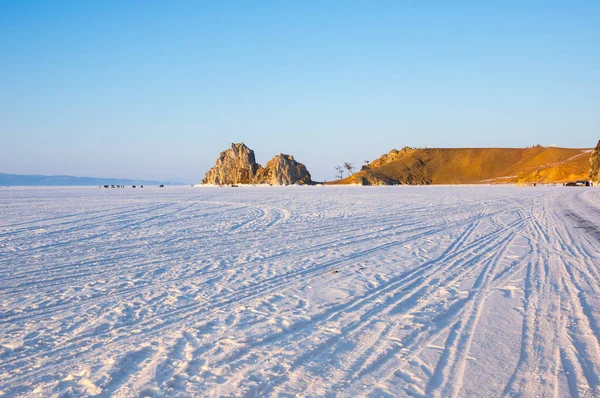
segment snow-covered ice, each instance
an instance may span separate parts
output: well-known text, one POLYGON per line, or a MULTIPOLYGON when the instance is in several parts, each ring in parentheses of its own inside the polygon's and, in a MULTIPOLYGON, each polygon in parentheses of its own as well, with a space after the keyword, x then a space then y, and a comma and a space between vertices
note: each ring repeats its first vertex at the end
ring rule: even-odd
POLYGON ((147 188, 137 189, 59 188, 0 188, 0 396, 219 396, 226 395, 295 396, 600 396, 600 189, 549 187, 526 188, 506 186, 430 187, 147 188))

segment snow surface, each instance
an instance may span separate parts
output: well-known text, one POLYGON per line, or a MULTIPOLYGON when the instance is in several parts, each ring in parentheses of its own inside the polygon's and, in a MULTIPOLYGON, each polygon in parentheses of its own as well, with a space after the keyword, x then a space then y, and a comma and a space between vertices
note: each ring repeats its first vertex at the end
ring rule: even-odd
POLYGON ((350 187, 101 189, 95 188, 0 188, 0 396, 217 396, 228 395, 325 396, 600 396, 600 188, 478 186, 474 187, 350 187))

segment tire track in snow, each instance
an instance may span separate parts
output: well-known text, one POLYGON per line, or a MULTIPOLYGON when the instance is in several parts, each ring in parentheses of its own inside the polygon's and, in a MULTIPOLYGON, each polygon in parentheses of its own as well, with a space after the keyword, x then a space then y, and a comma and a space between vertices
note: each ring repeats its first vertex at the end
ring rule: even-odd
MULTIPOLYGON (((132 368, 120 367, 121 362, 118 356, 114 367, 102 370, 93 381, 96 385, 113 394, 129 395, 140 392, 148 394, 170 391, 174 396, 179 391, 194 392, 199 395, 208 393, 229 392, 236 386, 241 386, 239 392, 256 393, 265 392, 280 393, 297 389, 301 382, 313 380, 313 384, 307 384, 304 392, 314 392, 323 391, 324 386, 344 388, 344 394, 360 391, 360 386, 366 378, 381 377, 381 384, 371 386, 370 392, 382 391, 375 388, 388 387, 393 383, 403 383, 406 393, 421 395, 425 394, 425 387, 434 374, 433 364, 424 362, 418 357, 419 347, 441 337, 448 331, 445 325, 449 328, 456 326, 454 340, 449 340, 448 353, 461 342, 468 343, 476 329, 477 323, 469 322, 475 316, 477 305, 462 300, 452 301, 441 307, 434 306, 443 299, 443 288, 455 281, 468 281, 475 275, 487 271, 481 279, 481 286, 487 286, 487 293, 477 296, 482 309, 486 304, 486 298, 490 296, 492 290, 505 284, 510 278, 526 268, 529 276, 530 294, 527 298, 530 302, 530 310, 526 312, 532 325, 542 332, 546 330, 540 322, 545 318, 550 319, 560 313, 556 337, 561 343, 560 349, 551 350, 535 357, 524 358, 520 369, 525 369, 532 365, 534 369, 543 369, 548 376, 550 387, 536 390, 532 384, 537 379, 531 378, 522 378, 522 372, 516 371, 520 383, 513 384, 518 387, 523 380, 524 391, 535 393, 542 391, 550 391, 556 396, 559 382, 563 378, 568 384, 572 395, 589 393, 593 391, 596 373, 595 341, 597 305, 590 295, 598 292, 597 254, 589 238, 582 239, 584 231, 569 227, 561 228, 560 223, 566 220, 555 207, 556 219, 548 211, 556 199, 556 194, 548 200, 541 201, 541 205, 531 206, 530 215, 520 211, 528 208, 529 199, 514 203, 519 220, 513 222, 501 223, 499 218, 484 221, 494 223, 493 227, 484 226, 474 228, 472 232, 467 234, 470 224, 458 223, 448 225, 448 229, 454 229, 460 226, 466 227, 462 234, 447 247, 450 251, 449 257, 460 251, 465 261, 461 261, 458 255, 452 257, 455 261, 441 260, 445 264, 430 265, 431 274, 421 274, 423 284, 430 277, 426 289, 417 282, 420 278, 407 279, 403 285, 390 286, 396 281, 389 278, 382 280, 370 300, 365 296, 354 299, 345 307, 339 306, 328 307, 332 312, 320 319, 318 313, 306 313, 317 318, 317 322, 327 327, 332 323, 337 323, 342 333, 341 337, 327 335, 333 332, 322 329, 313 330, 310 324, 297 332, 292 325, 287 335, 278 335, 271 341, 265 341, 263 345, 252 345, 253 341, 240 339, 237 314, 228 317, 225 326, 231 328, 231 333, 235 335, 233 344, 241 344, 239 357, 227 357, 227 352, 234 353, 233 347, 219 354, 215 338, 211 337, 191 337, 192 329, 201 327, 198 321, 216 319, 214 313, 231 311, 235 305, 251 304, 269 295, 285 293, 288 289, 295 289, 300 285, 324 276, 328 269, 339 268, 344 269, 353 265, 352 258, 337 258, 338 263, 331 263, 339 253, 332 253, 319 257, 320 251, 326 252, 327 244, 313 250, 317 258, 313 264, 306 262, 313 270, 304 269, 302 274, 296 274, 293 266, 279 268, 268 274, 262 267, 268 267, 269 259, 255 265, 252 260, 234 265, 230 270, 243 271, 245 267, 252 267, 252 276, 241 273, 239 277, 233 274, 222 279, 220 283, 230 283, 241 289, 225 291, 218 296, 207 296, 208 300, 194 307, 181 308, 181 312, 172 313, 160 312, 149 318, 143 319, 137 325, 144 333, 135 336, 135 324, 125 325, 113 329, 116 334, 124 333, 123 338, 109 334, 108 330, 97 335, 96 340, 104 342, 103 350, 113 353, 123 349, 124 358, 134 358, 135 354, 128 355, 135 343, 146 340, 155 344, 140 361, 134 360, 132 368), (531 252, 525 255, 525 262, 514 261, 509 264, 490 265, 490 259, 477 255, 492 250, 501 250, 505 241, 509 236, 524 238, 530 245, 531 252), (202 379, 213 373, 203 369, 205 365, 202 361, 217 354, 222 368, 239 376, 219 388, 213 379, 202 379), (394 325, 404 323, 403 319, 407 314, 423 321, 433 320, 437 326, 432 329, 418 325, 415 333, 397 336, 400 330, 394 325), (411 366, 417 366, 424 370, 424 377, 397 369, 397 354, 404 358, 410 358, 411 366), (330 339, 324 340, 320 350, 317 346, 311 352, 305 344, 304 334, 310 332, 311 336, 330 339), (295 344, 290 347, 294 353, 277 356, 271 350, 278 345, 289 346, 290 339, 295 344), (358 348, 355 356, 350 356, 343 345, 348 343, 357 344, 361 338, 365 340, 358 348), (266 364, 268 378, 261 378, 258 367, 251 368, 253 360, 260 360, 259 364, 266 364), (281 368, 287 358, 297 363, 296 368, 286 374, 286 370, 281 368), (101 377, 119 374, 122 369, 126 376, 111 385, 107 378, 101 377), (342 379, 350 375, 356 375, 356 380, 347 388, 342 379), (387 349, 398 342, 398 338, 405 343, 403 349, 387 349), (548 300, 542 298, 548 294, 557 299, 550 307, 548 300), (340 369, 343 373, 336 373, 330 365, 346 365, 340 369), (477 263, 468 269, 464 265, 469 258, 477 263), (323 371, 329 379, 317 377, 315 371, 323 371), (500 231, 494 237, 486 235, 491 229, 500 231), (541 261, 536 263, 528 260, 538 258, 538 253, 542 253, 541 261), (337 344, 332 352, 328 351, 328 345, 337 344), (258 280, 261 275, 271 275, 263 281, 258 280), (434 319, 429 311, 439 311, 434 319), (291 280, 287 281, 284 277, 291 272, 291 280), (542 284, 533 283, 536 279, 542 279, 542 284), (249 284, 240 282, 249 277, 249 284), (186 341, 181 340, 182 331, 186 337, 186 341), (546 225, 560 224, 548 229, 546 225), (478 241, 481 245, 474 245, 472 241, 478 241), (565 368, 570 372, 565 378, 565 368), (386 291, 382 290, 389 285, 390 289, 386 291), (360 304, 359 299, 366 300, 360 304), (466 320, 459 324, 460 319, 466 320), (552 363, 551 367, 543 368, 552 363)), ((400 241, 408 235, 418 236, 415 241, 422 242, 429 237, 435 236, 436 232, 425 226, 418 232, 406 232, 400 227, 395 228, 393 221, 386 224, 393 228, 385 236, 389 241, 378 240, 376 231, 369 233, 379 250, 367 252, 369 237, 363 237, 361 242, 351 239, 336 239, 345 251, 349 246, 362 259, 369 259, 391 251, 397 246, 385 246, 395 240, 400 241)), ((46 351, 42 354, 56 354, 53 360, 60 362, 62 370, 77 369, 79 363, 94 363, 94 356, 100 352, 98 348, 86 349, 85 344, 94 340, 91 335, 79 348, 74 341, 53 351, 46 351), (79 358, 75 357, 78 352, 83 355, 79 358), (75 349, 71 354, 69 348, 75 349)), ((182 265, 174 265, 173 272, 169 277, 158 276, 152 287, 141 287, 137 292, 140 296, 141 304, 159 296, 160 290, 170 288, 176 282, 185 280, 188 275, 182 265)), ((453 376, 445 379, 445 392, 457 393, 454 380, 458 380, 468 360, 455 353, 447 356, 448 360, 444 374, 453 376)), ((30 361, 23 362, 20 371, 34 379, 38 379, 43 375, 52 373, 52 363, 40 356, 41 362, 35 365, 35 355, 30 361), (41 367, 38 369, 28 368, 27 363, 41 367)), ((275 222, 270 226, 274 228, 278 225, 276 214, 267 214, 264 218, 239 230, 239 236, 243 237, 249 232, 258 232, 266 225, 275 222)), ((116 294, 115 302, 122 298, 136 297, 136 289, 124 294, 115 279, 112 285, 116 294)), ((23 385, 16 379, 9 382, 0 379, 0 389, 6 392, 23 385)), ((544 345, 553 345, 543 340, 550 335, 546 333, 532 343, 533 351, 542 352, 544 345)), ((423 211, 406 220, 412 220, 417 227, 419 219, 426 217, 435 217, 435 213, 423 211)), ((210 271, 212 276, 218 277, 217 263, 209 263, 203 268, 210 271)), ((502 202, 502 211, 498 215, 508 218, 510 200, 502 202)), ((324 235, 331 231, 335 231, 334 222, 330 226, 324 225, 321 231, 324 235)), ((262 324, 261 316, 268 317, 269 313, 265 311, 264 315, 250 317, 258 325, 262 324)), ((352 221, 353 227, 345 230, 350 234, 363 228, 352 221)), ((300 250, 289 257, 273 255, 273 259, 290 259, 303 252, 300 250)), ((215 335, 219 338, 227 338, 227 333, 225 329, 215 335)), ((308 233, 312 228, 296 229, 299 234, 308 233)), ((155 223, 161 228, 168 226, 167 220, 163 219, 162 223, 155 223)), ((363 225, 368 225, 369 216, 373 220, 374 213, 369 213, 363 225)), ((135 267, 132 263, 131 268, 124 268, 123 273, 130 273, 135 267)), ((215 248, 211 253, 205 255, 215 255, 219 249, 215 248)), ((199 279, 189 279, 191 285, 199 279)), ((172 261, 176 261, 178 255, 174 254, 172 261)), ((183 246, 182 250, 189 250, 189 246, 183 246)), ((380 217, 375 222, 379 222, 386 217, 380 217)), ((443 233, 447 229, 441 229, 437 234, 443 233)), ((189 218, 186 222, 193 222, 193 218, 189 218)), ((298 243, 299 249, 304 243, 298 243)), ((460 217, 457 212, 453 217, 460 217)), ((57 311, 58 318, 62 315, 57 311)), ((108 298, 106 303, 112 302, 108 298)))
MULTIPOLYGON (((584 251, 574 252, 584 240, 574 239, 566 227, 568 222, 555 202, 551 209, 547 209, 548 224, 555 226, 553 233, 544 239, 534 238, 538 253, 547 253, 548 258, 541 257, 529 267, 525 303, 525 314, 523 327, 521 356, 516 369, 505 390, 505 395, 540 395, 557 394, 560 374, 565 375, 572 395, 598 394, 598 377, 599 371, 596 364, 599 360, 598 328, 591 313, 586 314, 585 308, 592 308, 585 303, 585 296, 575 274, 577 270, 583 273, 589 283, 597 286, 598 281, 597 276, 588 272, 593 267, 578 267, 577 263, 588 256, 584 251), (580 259, 567 261, 564 252, 572 254, 571 259, 580 259), (555 347, 553 351, 546 349, 548 345, 555 347), (559 330, 554 326, 559 323, 559 330)), ((570 206, 560 205, 562 210, 570 206)))
MULTIPOLYGON (((346 339, 352 334, 361 330, 364 324, 368 323, 368 319, 371 319, 374 314, 379 313, 389 313, 393 313, 398 307, 398 302, 402 303, 408 300, 416 300, 411 298, 420 291, 416 288, 409 292, 413 294, 405 294, 402 298, 405 300, 400 300, 385 302, 384 305, 380 305, 366 312, 367 315, 359 318, 359 320, 352 320, 344 322, 341 322, 330 315, 326 320, 330 322, 337 321, 334 323, 349 323, 351 327, 342 328, 339 333, 334 336, 320 345, 324 349, 327 347, 334 347, 342 336, 346 339)), ((295 361, 293 368, 297 369, 298 372, 302 372, 303 362, 307 361, 306 353, 298 365, 295 361)), ((345 315, 352 308, 343 307, 342 309, 335 313, 345 315)), ((298 327, 293 327, 294 334, 300 331, 298 327)), ((421 287, 428 284, 430 281, 425 281, 421 283, 421 287)), ((385 296, 392 296, 393 293, 388 292, 385 296)), ((379 364, 383 361, 379 358, 376 362, 379 364)), ((315 319, 311 319, 311 325, 315 323, 315 319)), ((231 358, 229 358, 223 362, 231 362, 231 358)), ((352 379, 352 376, 346 376, 345 379, 352 379)), ((271 338, 268 341, 269 345, 273 342, 271 338)), ((422 293, 422 297, 428 294, 428 292, 422 293)), ((436 284, 436 287, 443 284, 443 282, 436 284)), ((440 271, 435 269, 432 273, 440 271)), ((384 292, 376 292, 380 295, 384 292)), ((410 303, 406 306, 410 308, 410 303)), ((322 319, 318 319, 317 321, 322 321, 322 319)), ((316 355, 321 354, 318 351, 316 355)), ((389 289, 389 286, 385 287, 389 289)), ((366 302, 369 300, 363 300, 366 302)), ((417 312, 419 309, 415 309, 417 312)), ((315 355, 311 355, 312 358, 315 355)), ((264 391, 260 392, 264 394, 264 391)))
MULTIPOLYGON (((139 288, 139 287, 123 290, 116 294, 121 295, 125 294, 131 290, 129 298, 142 292, 155 288, 160 284, 172 283, 187 277, 180 277, 163 282, 151 283, 139 288)), ((249 262, 244 262, 233 267, 227 268, 230 270, 245 268, 249 266, 258 266, 280 256, 280 254, 263 258, 260 262, 253 261, 249 262)), ((101 268, 92 273, 87 272, 80 275, 86 278, 100 276, 105 274, 106 270, 101 268)), ((45 278, 44 286, 37 285, 36 288, 41 291, 45 289, 51 289, 57 284, 48 284, 53 280, 45 278)), ((151 264, 160 262, 152 261, 154 262, 146 262, 123 267, 123 269, 131 268, 136 269, 151 264)), ((356 239, 349 243, 364 242, 371 240, 373 236, 377 235, 377 232, 368 234, 365 238, 356 239)), ((332 243, 323 243, 304 251, 305 254, 328 246, 332 243)), ((58 280, 59 283, 66 279, 75 280, 81 276, 75 274, 71 274, 67 277, 60 277, 58 280)), ((25 317, 21 316, 17 318, 6 318, 6 322, 15 322, 21 319, 31 319, 31 315, 26 315, 25 317)), ((416 232, 424 229, 431 228, 431 225, 424 228, 421 227, 406 231, 400 231, 401 235, 409 232, 416 232)), ((223 269, 218 269, 210 272, 204 273, 203 276, 207 277, 218 273, 222 273, 223 269)), ((88 299, 95 302, 102 301, 102 302, 112 300, 114 295, 103 300, 96 297, 88 299)), ((39 282, 35 281, 29 281, 22 287, 25 289, 39 282)), ((68 305, 53 309, 54 312, 63 309, 73 308, 73 306, 68 305)), ((398 234, 393 232, 386 234, 380 235, 380 237, 392 237, 398 234)), ((74 305, 79 306, 84 305, 87 300, 82 300, 74 305)), ((48 315, 44 307, 38 312, 48 315)), ((285 254, 289 256, 296 254, 296 250, 285 254)), ((105 263, 111 263, 109 258, 105 263)), ((14 289, 11 293, 18 291, 14 289)))
MULTIPOLYGON (((277 276, 268 280, 264 281, 259 285, 265 285, 262 290, 253 285, 242 290, 252 292, 251 297, 259 296, 267 291, 278 290, 282 288, 281 282, 285 280, 284 285, 289 285, 299 280, 289 278, 298 274, 300 277, 322 271, 325 268, 330 268, 343 262, 348 260, 352 261, 356 259, 356 254, 349 259, 338 259, 330 261, 320 265, 315 269, 302 270, 296 271, 292 275, 288 274, 277 276)), ((418 234, 414 236, 398 242, 394 242, 363 251, 357 255, 362 256, 367 255, 379 250, 385 249, 414 240, 454 227, 454 225, 446 225, 443 227, 435 226, 429 231, 418 234)), ((167 315, 183 313, 183 318, 188 318, 193 317, 197 313, 186 313, 185 310, 200 307, 200 312, 207 312, 213 310, 240 300, 239 294, 217 304, 202 308, 202 304, 195 304, 186 308, 180 308, 167 315)), ((141 328, 145 325, 152 325, 150 329, 155 332, 161 329, 165 326, 172 326, 176 320, 164 321, 165 314, 160 314, 155 317, 146 321, 141 325, 136 325, 141 328), (163 320, 163 322, 152 326, 154 319, 163 320)), ((77 343, 64 342, 62 347, 56 349, 50 352, 44 352, 43 355, 50 355, 55 352, 67 351, 73 348, 85 345, 81 340, 87 338, 84 336, 78 336, 77 343)), ((116 327, 111 329, 111 334, 120 327, 116 327)), ((94 333, 91 337, 97 338, 98 334, 94 333)), ((120 328, 127 327, 126 324, 120 328)), ((481 216, 479 214, 475 219, 481 216)), ((33 360, 33 357, 28 358, 33 360)))

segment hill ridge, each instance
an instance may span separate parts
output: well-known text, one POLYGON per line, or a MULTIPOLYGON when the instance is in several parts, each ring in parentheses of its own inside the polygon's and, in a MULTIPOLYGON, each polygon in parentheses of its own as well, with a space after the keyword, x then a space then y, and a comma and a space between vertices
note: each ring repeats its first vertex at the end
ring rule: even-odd
POLYGON ((331 183, 336 184, 389 185, 403 184, 412 185, 447 184, 520 183, 562 183, 570 181, 588 179, 592 148, 569 148, 536 146, 523 148, 412 148, 406 146, 399 150, 394 149, 374 160, 353 175, 331 183))

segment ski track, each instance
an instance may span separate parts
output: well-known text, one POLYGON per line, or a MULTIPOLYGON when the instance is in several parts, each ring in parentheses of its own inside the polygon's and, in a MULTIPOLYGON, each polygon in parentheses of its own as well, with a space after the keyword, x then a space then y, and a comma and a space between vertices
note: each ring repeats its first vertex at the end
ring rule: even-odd
POLYGON ((0 188, 0 397, 29 396, 373 396, 460 397, 465 396, 600 397, 600 190, 545 187, 480 186, 476 187, 414 187, 156 188, 109 190, 93 188, 0 188))

